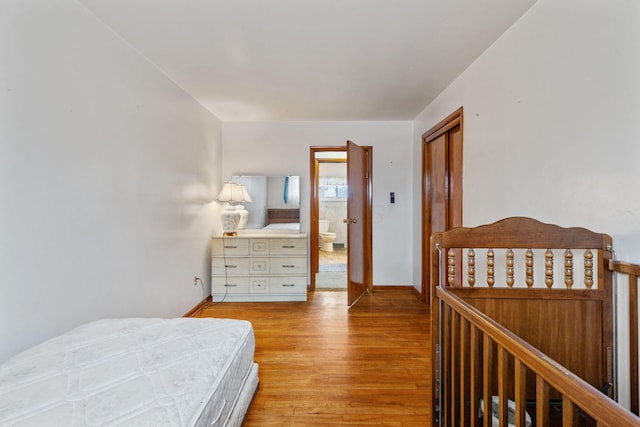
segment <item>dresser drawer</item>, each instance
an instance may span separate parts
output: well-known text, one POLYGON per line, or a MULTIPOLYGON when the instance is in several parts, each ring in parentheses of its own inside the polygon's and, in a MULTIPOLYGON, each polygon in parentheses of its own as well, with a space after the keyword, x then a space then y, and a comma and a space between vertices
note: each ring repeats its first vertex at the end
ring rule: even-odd
POLYGON ((270 264, 268 258, 249 258, 249 274, 254 275, 268 275, 270 270, 270 264))
POLYGON ((249 293, 269 293, 269 288, 270 281, 268 277, 249 277, 249 293))
POLYGON ((217 238, 212 240, 212 256, 238 256, 249 255, 249 246, 250 240, 239 238, 230 237, 226 238, 217 238))
POLYGON ((274 257, 269 260, 270 265, 269 270, 271 275, 306 275, 307 271, 307 257, 274 257))
POLYGON ((212 258, 212 276, 224 276, 225 274, 228 276, 240 276, 249 274, 249 258, 229 257, 224 258, 212 258))
POLYGON ((268 239, 250 239, 249 248, 249 254, 252 256, 265 256, 269 255, 270 250, 269 243, 268 239))
POLYGON ((307 283, 306 277, 271 277, 269 287, 271 293, 306 293, 307 289, 307 283))
POLYGON ((307 239, 273 239, 269 241, 270 255, 306 255, 307 249, 307 239))
POLYGON ((249 277, 212 277, 212 293, 219 294, 230 293, 228 294, 243 293, 249 293, 249 277))

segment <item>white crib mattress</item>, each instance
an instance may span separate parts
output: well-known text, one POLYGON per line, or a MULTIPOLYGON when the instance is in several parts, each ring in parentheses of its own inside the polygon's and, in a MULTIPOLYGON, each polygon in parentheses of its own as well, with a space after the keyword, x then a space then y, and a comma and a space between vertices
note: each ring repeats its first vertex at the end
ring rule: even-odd
POLYGON ((105 319, 86 324, 21 353, 0 365, 0 425, 51 426, 90 426, 105 425, 168 426, 225 425, 243 386, 250 384, 254 389, 257 382, 256 367, 253 363, 255 344, 253 329, 249 322, 240 320, 204 318, 180 318, 176 319, 105 319))

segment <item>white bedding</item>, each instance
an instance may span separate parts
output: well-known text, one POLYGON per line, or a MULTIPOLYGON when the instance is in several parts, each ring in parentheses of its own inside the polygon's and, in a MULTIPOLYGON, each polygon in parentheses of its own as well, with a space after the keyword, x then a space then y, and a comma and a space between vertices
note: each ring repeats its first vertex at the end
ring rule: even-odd
POLYGON ((107 319, 86 324, 13 357, 0 366, 0 425, 57 426, 129 425, 134 426, 171 426, 226 425, 242 387, 253 387, 246 394, 252 395, 257 385, 257 366, 253 362, 255 345, 253 329, 249 322, 240 320, 201 318, 179 318, 175 319, 107 319))
POLYGON ((264 227, 263 229, 270 230, 290 230, 293 232, 299 232, 300 228, 300 223, 273 223, 264 227))

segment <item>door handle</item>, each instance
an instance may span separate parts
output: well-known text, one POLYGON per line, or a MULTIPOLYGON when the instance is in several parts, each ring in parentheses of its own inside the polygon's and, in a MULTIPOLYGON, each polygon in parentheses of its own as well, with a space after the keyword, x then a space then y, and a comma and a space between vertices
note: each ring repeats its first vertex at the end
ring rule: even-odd
POLYGON ((343 219, 343 222, 349 224, 353 223, 357 223, 357 219, 355 218, 347 218, 343 219))

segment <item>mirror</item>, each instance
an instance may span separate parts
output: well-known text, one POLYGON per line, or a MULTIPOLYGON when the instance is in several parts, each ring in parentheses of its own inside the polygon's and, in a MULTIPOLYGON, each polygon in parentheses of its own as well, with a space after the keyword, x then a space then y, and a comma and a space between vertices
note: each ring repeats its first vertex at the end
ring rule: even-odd
POLYGON ((296 233, 300 233, 300 185, 299 176, 233 176, 231 180, 236 183, 244 185, 252 201, 243 205, 249 214, 247 221, 246 229, 274 230, 296 233))

